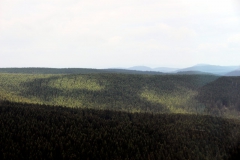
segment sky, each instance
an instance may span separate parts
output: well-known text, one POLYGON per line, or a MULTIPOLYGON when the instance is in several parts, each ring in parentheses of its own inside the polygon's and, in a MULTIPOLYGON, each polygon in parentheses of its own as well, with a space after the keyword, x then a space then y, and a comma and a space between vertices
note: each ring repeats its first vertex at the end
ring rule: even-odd
POLYGON ((152 67, 173 67, 182 68, 198 64, 227 65, 240 65, 240 0, 137 0, 44 0, 0 0, 0 67, 42 67, 65 68, 114 68, 119 67, 124 68, 141 65, 152 67))

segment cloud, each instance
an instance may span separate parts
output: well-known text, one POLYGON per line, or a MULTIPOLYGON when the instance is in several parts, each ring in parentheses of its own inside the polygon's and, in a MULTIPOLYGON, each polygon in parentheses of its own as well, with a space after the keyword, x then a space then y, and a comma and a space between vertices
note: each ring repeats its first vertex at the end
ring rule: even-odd
MULTIPOLYGON (((83 1, 71 0, 67 1, 59 0, 44 0, 40 1, 26 0, 9 0, 0 2, 0 57, 0 68, 9 65, 30 66, 35 65, 42 66, 46 65, 56 67, 106 67, 140 65, 146 64, 155 66, 164 64, 169 66, 174 64, 179 66, 188 65, 198 62, 199 58, 203 61, 208 61, 207 56, 211 56, 222 55, 221 58, 228 55, 228 52, 234 53, 239 51, 238 42, 240 23, 240 17, 235 8, 235 2, 227 0, 195 1, 188 0, 184 1, 176 0, 161 1, 153 0, 134 0, 128 1, 104 0, 100 1, 94 0, 83 1), (24 62, 11 61, 11 57, 24 57, 24 62), (181 58, 192 57, 188 60, 181 60, 181 58), (50 60, 58 57, 54 62, 50 63, 50 60), (44 58, 47 59, 44 63, 44 58)), ((224 61, 217 58, 220 64, 224 61)))
POLYGON ((227 39, 229 47, 231 50, 234 50, 239 53, 240 49, 240 33, 238 34, 236 34, 231 36, 227 39))
POLYGON ((240 33, 238 34, 236 34, 229 37, 228 40, 229 43, 238 43, 240 46, 240 33))
POLYGON ((216 53, 222 50, 222 49, 226 49, 228 45, 227 43, 202 43, 204 44, 200 44, 198 47, 198 50, 204 52, 202 51, 206 52, 209 52, 216 53))

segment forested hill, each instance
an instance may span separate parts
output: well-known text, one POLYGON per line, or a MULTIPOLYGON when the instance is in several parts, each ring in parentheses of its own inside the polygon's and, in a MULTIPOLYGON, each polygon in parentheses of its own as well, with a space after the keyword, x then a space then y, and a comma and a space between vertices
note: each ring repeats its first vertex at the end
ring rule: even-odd
POLYGON ((58 106, 37 105, 22 103, 13 103, 6 101, 0 101, 0 160, 15 159, 112 159, 175 159, 181 160, 190 159, 213 160, 240 159, 240 121, 216 117, 195 115, 171 114, 131 113, 117 111, 69 108, 58 106))
POLYGON ((159 72, 147 71, 139 71, 120 69, 98 69, 80 68, 0 68, 0 73, 11 73, 30 74, 82 74, 101 73, 115 73, 134 74, 140 74, 155 75, 159 75, 164 73, 159 72))
POLYGON ((14 102, 22 102, 43 104, 52 105, 58 105, 70 107, 88 108, 101 109, 105 109, 132 112, 174 113, 208 114, 218 116, 231 117, 240 118, 240 100, 240 77, 220 77, 212 75, 151 75, 129 74, 106 73, 84 74, 28 74, 0 73, 0 99, 5 99, 14 102))
POLYGON ((36 159, 40 157, 44 159, 180 159, 209 159, 214 160, 239 159, 240 147, 240 102, 240 77, 220 77, 212 75, 181 75, 157 75, 112 73, 54 74, 0 73, 0 159, 36 159))
POLYGON ((240 77, 224 77, 226 76, 218 78, 214 81, 209 83, 198 89, 198 94, 197 99, 202 103, 209 109, 212 109, 208 111, 210 112, 214 112, 211 114, 220 115, 224 114, 226 110, 231 110, 231 111, 228 116, 240 116, 240 77))
POLYGON ((16 102, 24 102, 66 106, 71 107, 90 108, 105 109, 118 110, 132 112, 152 112, 185 113, 203 112, 204 106, 198 103, 194 98, 196 96, 198 88, 205 85, 210 82, 215 80, 219 77, 207 75, 143 75, 121 74, 103 73, 105 74, 73 74, 69 75, 29 74, 0 74, 0 98, 16 102))

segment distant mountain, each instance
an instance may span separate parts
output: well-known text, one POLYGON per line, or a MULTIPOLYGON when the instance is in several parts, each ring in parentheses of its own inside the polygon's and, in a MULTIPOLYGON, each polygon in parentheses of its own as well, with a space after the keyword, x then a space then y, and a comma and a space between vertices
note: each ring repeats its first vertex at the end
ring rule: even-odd
POLYGON ((135 66, 134 67, 126 68, 129 70, 144 71, 152 71, 152 68, 145 66, 135 66))
POLYGON ((36 67, 36 68, 32 67, 26 68, 0 68, 0 73, 15 73, 36 74, 78 74, 99 73, 114 73, 135 74, 152 74, 150 75, 160 74, 209 74, 207 73, 225 76, 240 76, 240 67, 238 66, 218 66, 214 65, 200 64, 201 65, 197 65, 190 67, 181 69, 164 67, 152 68, 145 66, 135 66, 128 68, 115 68, 101 69, 79 68, 40 68, 36 67))
POLYGON ((13 73, 32 74, 81 74, 100 73, 114 73, 133 74, 141 74, 156 75, 163 74, 162 72, 150 71, 131 70, 123 69, 99 69, 81 68, 39 68, 35 67, 37 68, 0 68, 0 73, 13 73))
POLYGON ((194 71, 206 72, 219 75, 226 75, 226 74, 235 70, 239 68, 239 66, 221 66, 215 65, 199 64, 201 65, 197 65, 190 67, 178 70, 176 71, 179 72, 194 71))
POLYGON ((162 72, 174 72, 179 69, 177 68, 173 68, 163 67, 160 67, 152 69, 155 71, 162 72))
POLYGON ((226 76, 240 76, 240 69, 233 71, 226 74, 226 76))
POLYGON ((152 68, 145 66, 133 66, 135 67, 126 68, 129 70, 144 71, 149 71, 158 72, 162 72, 166 73, 169 72, 173 72, 177 70, 178 70, 178 68, 174 68, 162 67, 152 68))
POLYGON ((194 75, 192 74, 197 75, 215 75, 213 74, 208 72, 194 71, 181 71, 174 74, 183 75, 194 75))
POLYGON ((155 75, 159 75, 164 74, 166 73, 154 71, 148 71, 136 70, 122 69, 105 69, 102 71, 105 71, 107 73, 116 73, 131 74, 140 74, 155 75))

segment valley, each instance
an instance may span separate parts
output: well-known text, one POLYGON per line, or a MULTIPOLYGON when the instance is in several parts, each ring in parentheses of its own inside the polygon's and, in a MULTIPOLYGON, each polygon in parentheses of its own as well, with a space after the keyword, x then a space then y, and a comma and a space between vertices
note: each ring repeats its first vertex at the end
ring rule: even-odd
POLYGON ((15 159, 20 155, 21 159, 32 158, 40 156, 49 159, 156 159, 232 159, 239 157, 240 149, 240 100, 240 77, 225 77, 209 74, 146 74, 110 72, 104 72, 97 70, 74 70, 78 73, 73 73, 65 70, 33 69, 24 69, 20 72, 10 70, 0 73, 0 127, 4 129, 0 131, 0 144, 7 144, 1 147, 0 159, 15 159))

